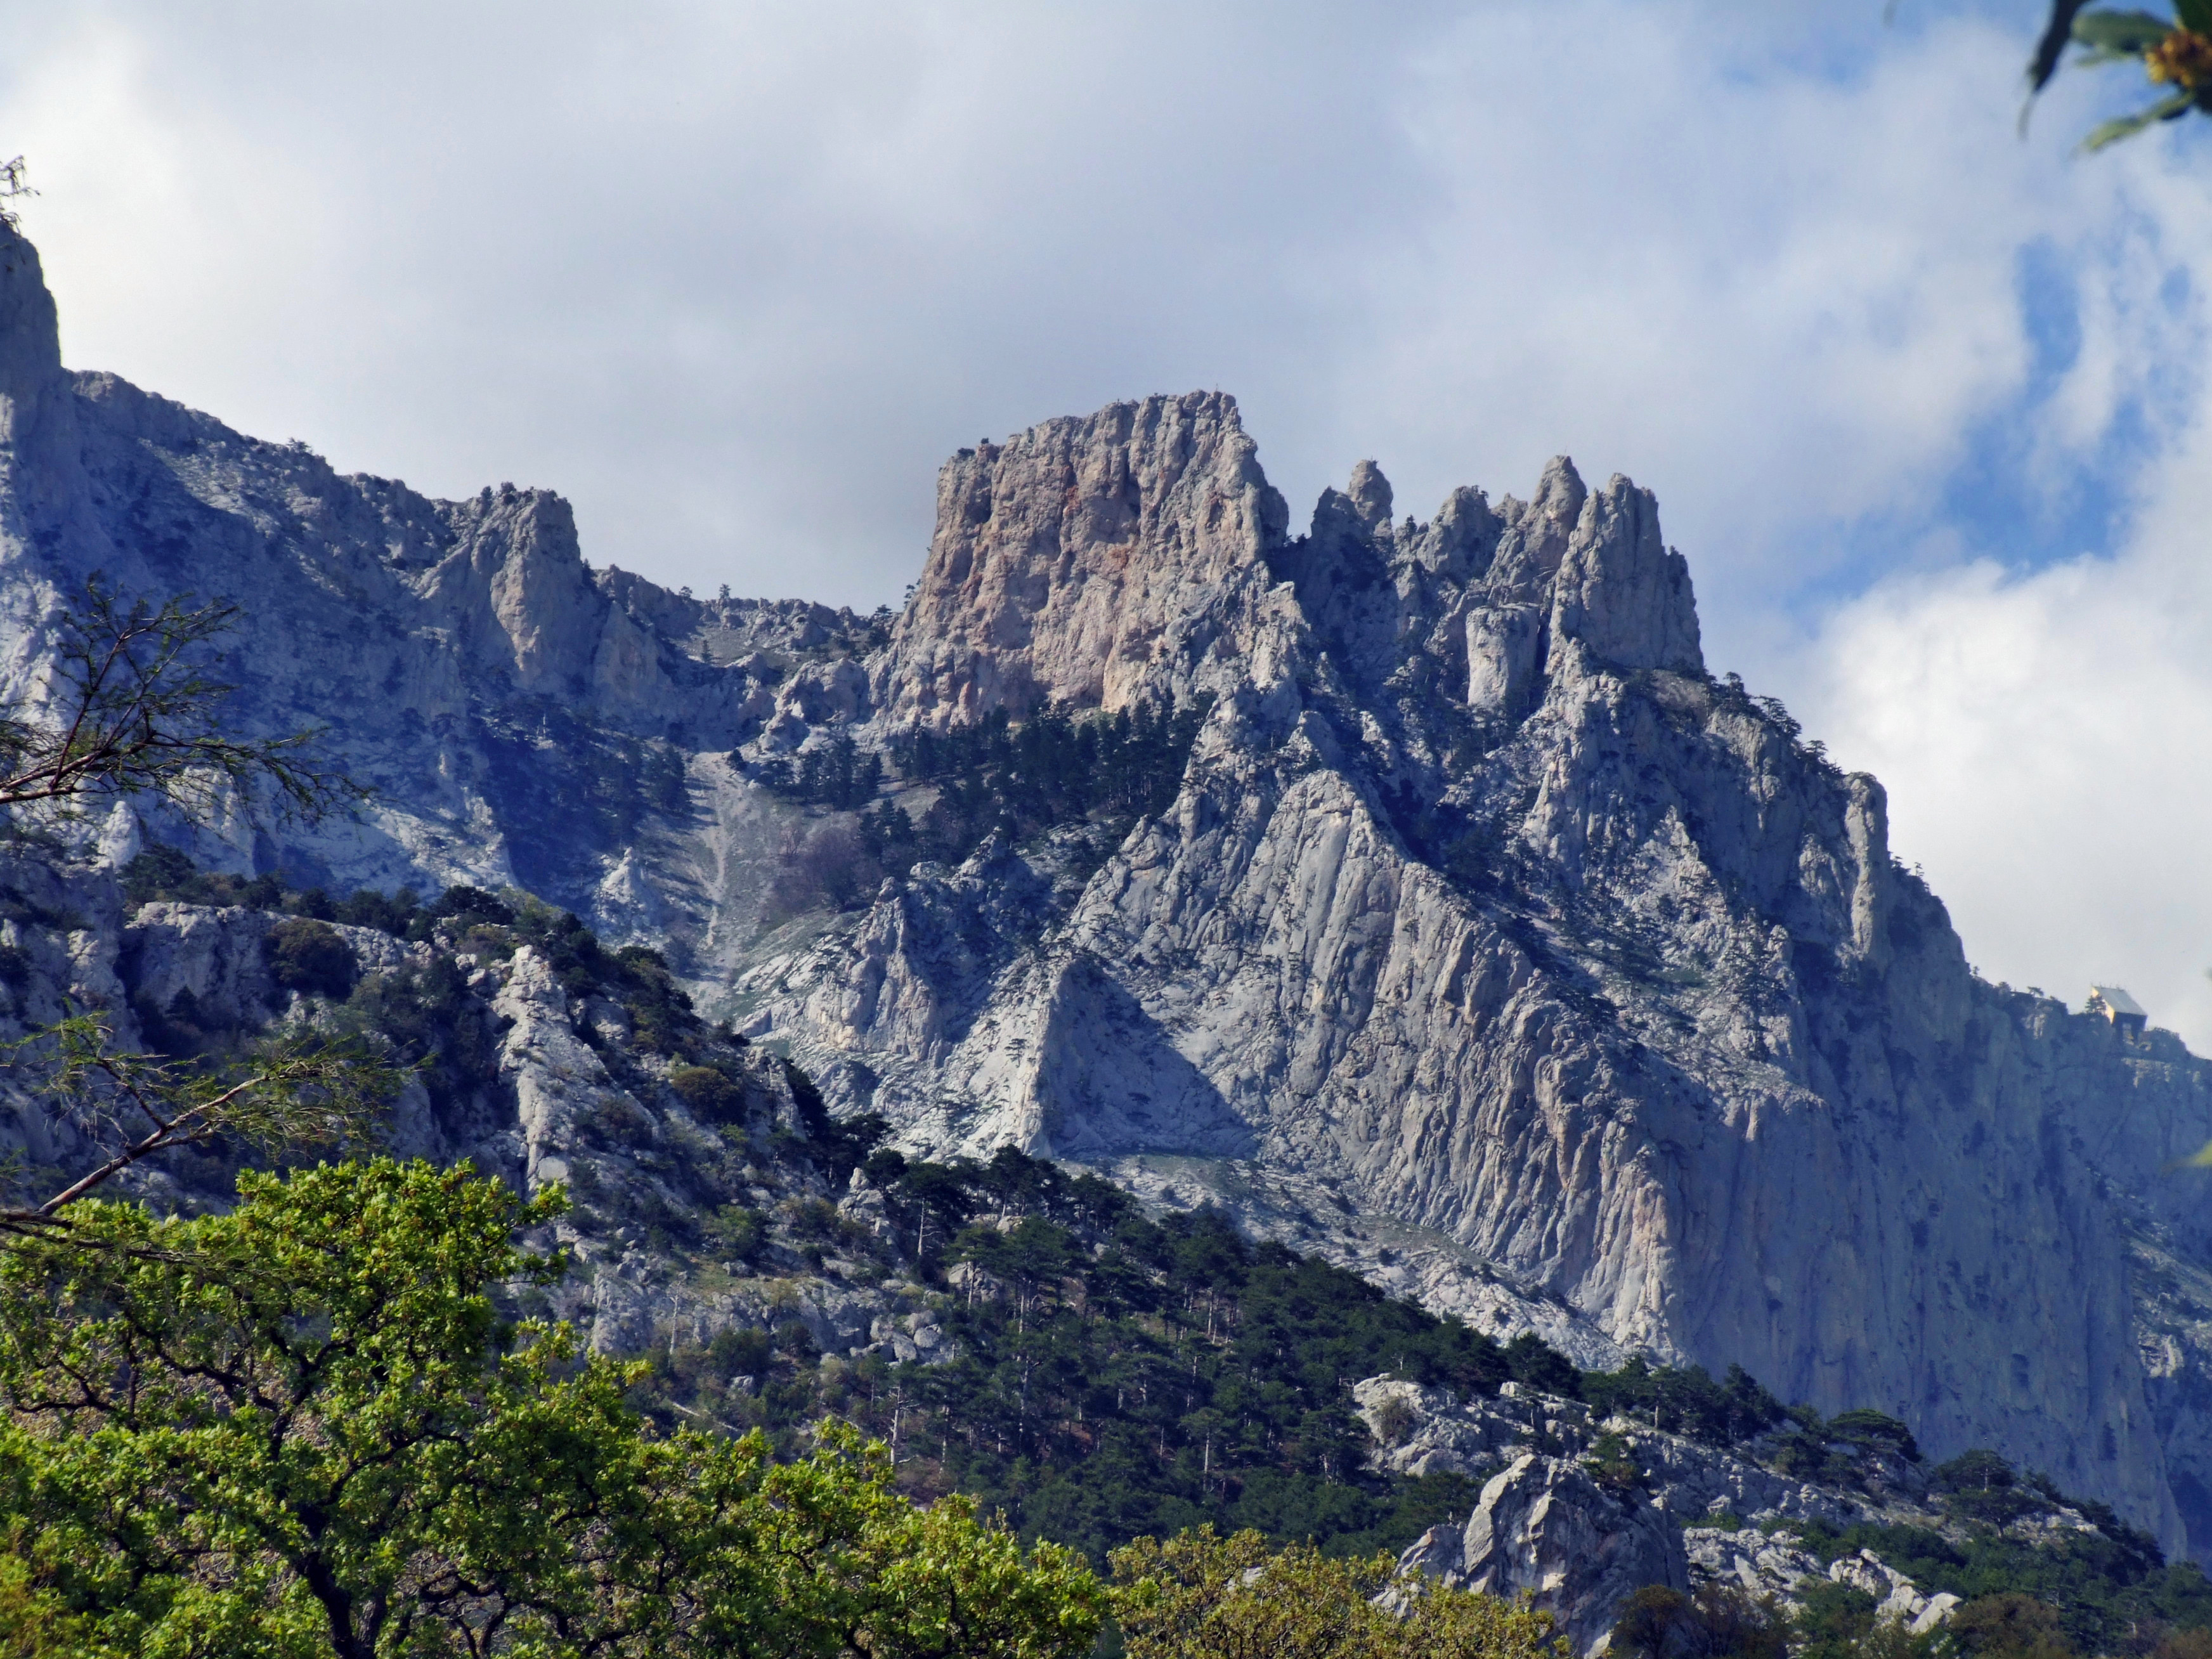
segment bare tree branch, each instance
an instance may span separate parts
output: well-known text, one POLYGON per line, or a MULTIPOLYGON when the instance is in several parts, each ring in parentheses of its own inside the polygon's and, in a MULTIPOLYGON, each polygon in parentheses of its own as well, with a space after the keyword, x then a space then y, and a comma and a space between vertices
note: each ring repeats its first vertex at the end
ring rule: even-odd
POLYGON ((368 791, 317 764, 310 751, 325 730, 308 727, 278 738, 243 739, 228 734, 215 716, 236 687, 213 677, 204 660, 205 647, 235 624, 240 608, 227 601, 200 602, 190 595, 170 599, 156 608, 142 599, 127 602, 97 573, 61 623, 55 707, 48 714, 0 714, 0 810, 42 805, 69 815, 85 800, 143 793, 158 794, 191 818, 206 820, 230 792, 270 799, 282 817, 314 819, 367 798, 368 791))
POLYGON ((24 158, 20 155, 0 166, 0 225, 11 231, 20 229, 20 219, 16 211, 4 204, 16 199, 35 196, 39 193, 27 184, 24 158))

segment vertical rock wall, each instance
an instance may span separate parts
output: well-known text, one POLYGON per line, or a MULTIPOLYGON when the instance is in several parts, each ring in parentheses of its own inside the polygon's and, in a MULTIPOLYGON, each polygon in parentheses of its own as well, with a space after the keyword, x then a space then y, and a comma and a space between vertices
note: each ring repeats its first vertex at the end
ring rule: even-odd
POLYGON ((1232 398, 1216 392, 1114 404, 1089 418, 1051 420, 1006 442, 960 452, 939 474, 937 527, 920 582, 877 676, 878 704, 892 724, 946 726, 1002 708, 1016 717, 1051 701, 1111 710, 1132 700, 1174 623, 1216 599, 1221 588, 1258 568, 1262 552, 1281 536, 1286 509, 1262 474, 1232 398))

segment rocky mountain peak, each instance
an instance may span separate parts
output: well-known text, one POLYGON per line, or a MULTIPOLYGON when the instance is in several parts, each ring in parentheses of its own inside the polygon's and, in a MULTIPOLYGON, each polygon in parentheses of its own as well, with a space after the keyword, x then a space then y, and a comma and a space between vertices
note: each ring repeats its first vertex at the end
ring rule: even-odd
POLYGON ((1049 702, 1113 710, 1137 697, 1163 636, 1180 620, 1214 599, 1224 585, 1260 569, 1264 554, 1281 538, 1288 517, 1281 497, 1266 481, 1233 398, 1218 392, 1112 404, 1091 416, 1048 421, 1006 441, 957 453, 939 473, 937 522, 922 576, 875 677, 877 705, 894 725, 945 727, 1002 708, 1017 717, 1049 702))
POLYGON ((1390 522, 1393 502, 1392 488, 1376 461, 1370 459, 1356 462, 1350 477, 1347 498, 1362 524, 1371 532, 1387 528, 1390 522))
POLYGON ((1663 669, 1700 675, 1704 670, 1698 617, 1686 561, 1661 538, 1656 496, 1616 474, 1603 489, 1583 500, 1555 580, 1553 617, 1554 646, 1573 640, 1601 660, 1626 669, 1663 669))
MULTIPOLYGON (((1232 559, 1159 611, 1154 672, 1220 695, 1171 806, 1137 821, 1103 866, 1065 880, 1049 844, 1020 848, 1029 880, 918 865, 842 931, 741 981, 755 1032, 789 1039, 837 1100, 887 1113, 910 1146, 976 1153, 1005 1143, 1096 1163, 1164 1201, 1228 1203, 1249 1223, 1395 1273, 1434 1304, 1592 1353, 1606 1346, 1747 1367, 1824 1408, 1875 1404, 1947 1451, 1994 1440, 2115 1502, 2171 1541, 2212 1533, 2212 1504, 2182 1516, 2153 1444, 2157 1407, 2127 1339, 2127 1222, 2089 1218, 2106 1181, 2197 1237, 2204 1229, 2152 1160, 2212 1126, 2179 1046, 2153 1086, 2069 1070, 2059 1054, 2106 1036, 1973 978, 1939 902, 1890 859, 1879 786, 1838 772, 1778 706, 1706 674, 1687 562, 1664 542, 1653 493, 1618 475, 1595 490, 1560 457, 1526 501, 1455 490, 1431 521, 1392 524, 1388 483, 1371 461, 1321 497, 1307 535, 1258 540, 1264 576, 1232 559), (2096 1148, 2038 1198, 1947 1176, 1992 1158, 2040 1167, 2034 1147, 2094 1123, 2096 1148), (1396 1243, 1363 1258, 1330 1210, 1340 1190, 1357 1215, 1395 1218, 1396 1243), (2003 1277, 2006 1307, 1937 1318, 1955 1284, 2003 1277), (2088 1103, 2109 1089, 2160 1106, 2122 1121, 2088 1103), (998 941, 997 949, 948 954, 945 939, 998 941), (2071 1335, 2034 1337, 2063 1306, 2071 1335)), ((1073 466, 1042 465, 1115 411, 956 459, 929 580, 900 642, 962 641, 968 686, 1035 685, 1059 663, 1102 678, 1112 655, 1067 623, 1083 594, 1147 591, 1126 572, 1189 569, 1188 518, 1127 512, 1110 538, 1078 537, 1073 466), (995 590, 976 574, 991 559, 1024 576, 995 590)))
POLYGON ((1532 499, 1525 502, 1509 495, 1499 505, 1503 532, 1490 573, 1492 588, 1532 598, 1536 591, 1548 587, 1585 504, 1588 491, 1570 458, 1559 455, 1547 464, 1532 499))
MULTIPOLYGON (((6 399, 11 410, 39 395, 58 378, 60 369, 58 309, 44 280, 40 260, 35 246, 12 229, 0 224, 0 398, 6 399)), ((0 429, 0 437, 12 441, 21 428, 13 416, 0 429)))
POLYGON ((581 697, 592 690, 590 672, 612 607, 593 582, 581 555, 570 504, 552 492, 502 486, 454 505, 450 515, 454 539, 453 550, 423 585, 429 592, 481 603, 485 624, 475 642, 524 694, 551 692, 581 697))
POLYGON ((57 305, 46 287, 36 247, 15 231, 0 224, 0 523, 19 533, 54 537, 63 521, 82 513, 82 477, 76 456, 77 437, 70 385, 61 368, 57 305))

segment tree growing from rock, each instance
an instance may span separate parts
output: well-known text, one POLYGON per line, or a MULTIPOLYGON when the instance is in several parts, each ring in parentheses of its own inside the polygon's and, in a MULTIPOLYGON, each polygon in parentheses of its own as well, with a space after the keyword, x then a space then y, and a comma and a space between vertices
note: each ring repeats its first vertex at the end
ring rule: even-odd
POLYGON ((12 232, 20 229, 20 220, 17 211, 7 204, 21 198, 34 196, 39 193, 27 184, 25 158, 20 155, 0 165, 0 226, 12 232))
POLYGON ((1311 1544, 1293 1544, 1277 1552, 1255 1530, 1223 1537, 1204 1526, 1162 1542, 1146 1536, 1114 1553, 1113 1613, 1129 1659, 1571 1659, 1547 1613, 1491 1596, 1443 1588, 1385 1555, 1352 1559, 1328 1558, 1311 1544))

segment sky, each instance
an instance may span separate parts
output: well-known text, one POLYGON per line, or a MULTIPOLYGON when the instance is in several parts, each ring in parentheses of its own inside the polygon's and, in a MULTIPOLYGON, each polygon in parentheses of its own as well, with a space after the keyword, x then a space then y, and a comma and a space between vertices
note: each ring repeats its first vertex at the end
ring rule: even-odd
POLYGON ((1781 697, 1841 762, 1885 781, 1899 855, 1923 867, 1987 976, 2080 1000, 2090 979, 2126 984, 2164 1024, 2212 1052, 2212 123, 2192 120, 2092 158, 2075 141, 2132 82, 2068 76, 2020 133, 2021 70, 2043 9, 2036 1, 1783 0, 1462 0, 1462 3, 1 3, 0 156, 22 152, 41 195, 23 207, 61 306, 64 355, 362 471, 451 497, 503 481, 556 488, 574 503, 587 557, 698 590, 896 605, 927 544, 936 465, 957 447, 1152 391, 1231 390, 1296 519, 1363 456, 1380 460, 1402 511, 1425 514, 1457 483, 1526 495, 1552 454, 1652 487, 1697 582, 1710 663, 1781 697))

